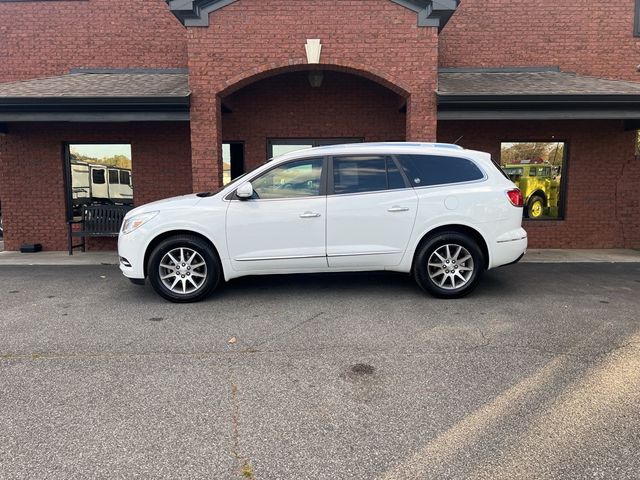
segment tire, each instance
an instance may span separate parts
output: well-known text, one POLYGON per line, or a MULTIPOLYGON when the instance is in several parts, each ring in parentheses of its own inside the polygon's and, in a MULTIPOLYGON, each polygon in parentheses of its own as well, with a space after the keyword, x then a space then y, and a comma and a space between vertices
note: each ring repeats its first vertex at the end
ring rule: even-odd
POLYGON ((533 219, 537 219, 542 217, 544 213, 545 203, 543 198, 539 196, 534 196, 530 198, 530 199, 527 205, 526 214, 527 218, 533 219))
POLYGON ((179 303, 197 302, 206 298, 218 287, 222 277, 222 267, 218 256, 214 249, 205 241, 198 237, 190 235, 177 235, 162 241, 153 251, 150 256, 147 269, 149 281, 156 292, 164 298, 172 302, 179 303), (177 269, 174 262, 172 258, 177 261, 177 269))
POLYGON ((422 289, 436 297, 450 299, 463 297, 473 291, 477 285, 485 269, 485 259, 481 249, 475 240, 466 235, 455 232, 443 232, 430 238, 420 246, 415 258, 413 271, 415 280, 422 289), (450 255, 446 255, 448 245, 450 255), (457 273, 449 274, 448 271, 457 273), (437 265, 434 259, 438 260, 437 265))

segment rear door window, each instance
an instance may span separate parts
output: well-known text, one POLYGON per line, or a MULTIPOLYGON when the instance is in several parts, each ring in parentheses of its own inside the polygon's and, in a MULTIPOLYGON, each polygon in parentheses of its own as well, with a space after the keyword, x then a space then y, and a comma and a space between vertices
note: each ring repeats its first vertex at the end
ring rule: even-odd
POLYGON ((484 174, 476 164, 470 160, 463 158, 450 156, 432 155, 398 155, 397 158, 405 173, 414 187, 431 186, 468 182, 480 180, 484 178, 484 174))
POLYGON ((385 156, 346 156, 344 157, 334 157, 333 162, 333 193, 338 194, 347 194, 371 192, 407 188, 403 176, 392 159, 385 156))

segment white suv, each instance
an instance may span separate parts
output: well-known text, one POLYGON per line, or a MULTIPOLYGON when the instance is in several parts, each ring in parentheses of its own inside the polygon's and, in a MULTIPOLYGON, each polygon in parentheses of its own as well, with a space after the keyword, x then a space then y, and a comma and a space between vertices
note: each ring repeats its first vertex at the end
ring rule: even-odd
POLYGON ((193 194, 143 205, 127 213, 119 238, 120 269, 135 283, 143 283, 146 276, 160 296, 175 302, 197 301, 207 297, 222 281, 246 275, 386 270, 411 273, 421 287, 437 297, 452 298, 466 295, 476 286, 484 270, 516 262, 525 254, 528 234, 521 227, 523 198, 520 192, 486 153, 468 150, 455 145, 414 143, 363 143, 314 148, 290 153, 272 160, 214 193, 193 194))

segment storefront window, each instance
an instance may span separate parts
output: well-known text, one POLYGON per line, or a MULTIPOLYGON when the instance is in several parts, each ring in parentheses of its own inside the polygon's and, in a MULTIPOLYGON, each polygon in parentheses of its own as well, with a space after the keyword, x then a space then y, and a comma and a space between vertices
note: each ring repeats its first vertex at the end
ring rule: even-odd
POLYGON ((557 219, 563 218, 563 209, 564 196, 563 192, 566 163, 567 146, 565 142, 502 142, 501 147, 501 155, 500 164, 505 173, 522 192, 525 200, 524 217, 532 220, 557 219))
POLYGON ((99 204, 120 205, 128 207, 133 205, 132 165, 131 146, 127 144, 71 144, 67 146, 68 194, 70 209, 69 217, 76 218, 80 216, 83 205, 99 204))

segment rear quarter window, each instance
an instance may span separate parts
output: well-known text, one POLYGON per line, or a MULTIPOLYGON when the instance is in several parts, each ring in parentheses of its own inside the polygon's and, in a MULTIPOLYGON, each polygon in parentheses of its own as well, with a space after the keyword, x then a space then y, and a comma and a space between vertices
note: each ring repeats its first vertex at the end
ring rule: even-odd
POLYGON ((468 182, 480 180, 484 178, 484 174, 473 161, 464 158, 440 155, 398 155, 397 158, 405 173, 414 187, 442 185, 448 184, 468 182))

